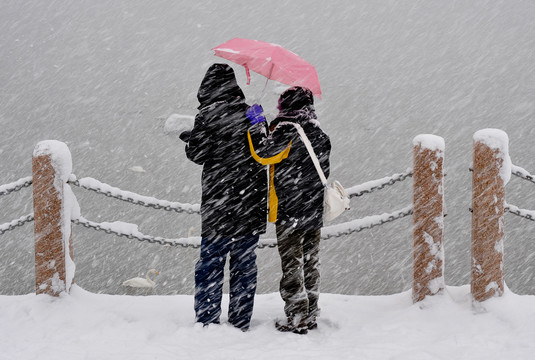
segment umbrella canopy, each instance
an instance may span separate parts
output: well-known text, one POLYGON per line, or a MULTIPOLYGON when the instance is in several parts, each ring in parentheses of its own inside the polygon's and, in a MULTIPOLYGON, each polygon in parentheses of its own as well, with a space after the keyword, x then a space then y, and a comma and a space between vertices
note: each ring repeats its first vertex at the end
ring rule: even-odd
POLYGON ((255 40, 240 38, 234 38, 212 49, 216 55, 236 63, 245 67, 247 78, 247 84, 250 84, 250 74, 249 70, 256 72, 268 78, 285 84, 291 86, 300 86, 308 88, 312 91, 314 95, 321 97, 321 90, 316 70, 312 65, 304 60, 296 54, 276 44, 255 40))

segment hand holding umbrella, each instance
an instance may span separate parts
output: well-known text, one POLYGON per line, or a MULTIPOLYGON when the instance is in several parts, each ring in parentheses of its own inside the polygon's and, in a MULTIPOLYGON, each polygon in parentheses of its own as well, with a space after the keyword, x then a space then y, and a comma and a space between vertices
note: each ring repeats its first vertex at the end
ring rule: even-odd
POLYGON ((266 120, 263 114, 263 110, 262 106, 257 104, 254 104, 247 110, 246 115, 247 117, 250 121, 252 126, 258 123, 265 122, 266 120))

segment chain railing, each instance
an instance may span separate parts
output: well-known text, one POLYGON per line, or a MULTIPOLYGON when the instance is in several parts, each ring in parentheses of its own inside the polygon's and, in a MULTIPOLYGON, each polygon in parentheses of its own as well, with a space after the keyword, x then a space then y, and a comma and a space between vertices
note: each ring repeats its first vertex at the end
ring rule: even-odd
MULTIPOLYGON (((535 211, 531 210, 522 209, 514 205, 510 204, 505 204, 504 210, 514 215, 533 221, 535 221, 535 211)), ((512 164, 511 169, 512 174, 530 182, 535 183, 535 177, 526 170, 519 166, 513 165, 512 164)))
MULTIPOLYGON (((130 239, 137 239, 138 241, 171 246, 177 246, 197 248, 200 247, 201 237, 193 237, 174 239, 168 239, 161 237, 154 237, 140 233, 137 229, 128 231, 124 231, 120 226, 114 226, 113 223, 96 223, 83 218, 71 220, 73 223, 79 225, 109 234, 113 234, 130 239)), ((321 234, 321 239, 325 240, 331 238, 344 236, 367 229, 382 225, 413 214, 413 209, 412 205, 395 212, 369 216, 344 223, 323 227, 321 234)), ((277 239, 259 239, 258 248, 262 249, 267 247, 272 248, 277 246, 277 239)), ((130 226, 136 226, 133 224, 126 224, 130 226)))
POLYGON ((514 165, 512 165, 511 172, 512 170, 512 174, 525 180, 535 183, 535 177, 532 175, 527 171, 521 167, 514 165))
POLYGON ((0 196, 10 194, 10 193, 19 191, 24 188, 31 186, 33 182, 33 178, 31 176, 23 178, 22 178, 12 183, 7 184, 3 185, 0 185, 0 196))
MULTIPOLYGON (((18 192, 24 188, 32 186, 33 180, 32 175, 28 177, 22 178, 14 182, 8 184, 0 185, 0 196, 10 194, 14 192, 18 192)), ((32 222, 34 218, 33 214, 29 214, 0 225, 0 236, 19 227, 21 227, 27 223, 32 222)))
POLYGON ((18 227, 21 227, 27 223, 34 221, 34 217, 33 213, 21 217, 10 222, 2 224, 0 224, 0 235, 2 235, 7 232, 13 230, 18 227))
MULTIPOLYGON (((178 246, 195 248, 199 248, 201 244, 201 237, 193 237, 174 239, 169 239, 161 237, 155 237, 143 234, 136 230, 125 231, 120 228, 109 223, 96 223, 83 218, 73 219, 72 223, 96 230, 104 232, 107 234, 112 234, 130 239, 135 239, 141 242, 148 242, 153 244, 157 244, 169 246, 178 246)), ((258 248, 267 248, 265 247, 273 248, 277 246, 277 243, 275 239, 260 239, 259 241, 258 248)), ((132 226, 136 226, 133 224, 126 224, 132 226)))
POLYGON ((521 209, 514 205, 508 204, 506 204, 504 210, 514 215, 533 221, 535 221, 535 211, 531 210, 521 209))
POLYGON ((101 182, 95 179, 86 177, 78 180, 73 174, 68 182, 68 183, 103 195, 133 204, 155 209, 160 209, 168 211, 174 211, 178 213, 186 212, 187 214, 200 213, 200 204, 187 204, 176 202, 171 202, 137 194, 132 192, 126 191, 120 189, 101 182))
POLYGON ((339 237, 344 235, 348 235, 355 232, 359 232, 365 229, 370 229, 376 226, 379 226, 413 214, 413 206, 411 205, 400 210, 390 213, 385 213, 381 215, 374 215, 351 221, 344 223, 333 225, 322 228, 322 239, 328 239, 334 237, 339 237))
POLYGON ((413 177, 413 170, 409 167, 405 172, 401 173, 393 174, 392 176, 386 177, 379 179, 366 182, 365 183, 348 188, 345 189, 348 196, 351 197, 356 197, 376 191, 395 184, 397 182, 403 181, 409 177, 413 177))
MULTIPOLYGON (((140 241, 145 241, 154 244, 173 246, 177 246, 198 248, 200 245, 200 237, 175 239, 168 239, 161 237, 156 237, 145 235, 136 230, 134 231, 125 231, 119 227, 115 227, 112 223, 98 223, 90 221, 81 217, 81 218, 72 220, 73 224, 81 225, 87 228, 91 228, 98 231, 102 231, 108 234, 114 234, 121 237, 125 237, 129 239, 136 239, 140 241)), ((127 225, 133 225, 132 223, 127 225)))
MULTIPOLYGON (((116 188, 92 178, 83 178, 79 180, 72 174, 68 183, 85 189, 130 203, 147 207, 169 211, 193 213, 200 213, 200 206, 196 204, 184 204, 176 202, 171 202, 141 195, 116 188)), ((71 220, 75 224, 110 234, 155 244, 198 248, 200 244, 200 237, 196 237, 173 239, 168 239, 161 237, 155 237, 143 234, 138 231, 124 231, 119 227, 115 227, 110 223, 98 223, 82 218, 71 220)), ((322 240, 346 235, 385 224, 412 214, 412 205, 401 210, 380 215, 368 216, 364 218, 322 228, 322 240)), ((350 197, 358 196, 375 191, 404 180, 412 175, 412 169, 408 168, 406 172, 375 180, 346 189, 350 197)), ((10 184, 0 186, 0 195, 4 195, 32 185, 32 177, 27 177, 10 184)), ((0 225, 0 235, 33 221, 33 213, 4 224, 0 225)), ((260 239, 258 248, 277 247, 276 239, 260 239)))

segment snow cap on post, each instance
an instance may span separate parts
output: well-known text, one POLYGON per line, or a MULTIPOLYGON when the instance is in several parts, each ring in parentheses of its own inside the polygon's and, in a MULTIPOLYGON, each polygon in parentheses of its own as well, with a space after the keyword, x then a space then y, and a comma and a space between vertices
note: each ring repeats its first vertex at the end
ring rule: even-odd
POLYGON ((438 150, 439 151, 444 152, 445 148, 445 142, 443 138, 439 136, 428 134, 421 134, 416 136, 413 140, 413 146, 420 146, 421 150, 428 149, 434 151, 438 150))
POLYGON ((500 175, 505 186, 509 181, 511 177, 511 173, 512 163, 510 158, 508 149, 509 139, 507 133, 498 129, 487 128, 475 132, 473 136, 474 142, 480 142, 492 149, 497 151, 496 157, 502 161, 500 168, 500 175))
POLYGON ((64 291, 68 292, 74 280, 75 265, 72 259, 71 218, 79 216, 79 208, 73 193, 67 183, 72 171, 72 160, 70 152, 66 144, 53 140, 38 142, 34 150, 32 163, 33 179, 34 211, 35 265, 36 293, 57 296, 64 291))
POLYGON ((70 151, 65 143, 55 140, 46 140, 38 143, 35 148, 33 154, 34 157, 45 156, 50 156, 51 160, 51 164, 54 168, 57 177, 63 182, 67 181, 72 172, 72 157, 70 151))

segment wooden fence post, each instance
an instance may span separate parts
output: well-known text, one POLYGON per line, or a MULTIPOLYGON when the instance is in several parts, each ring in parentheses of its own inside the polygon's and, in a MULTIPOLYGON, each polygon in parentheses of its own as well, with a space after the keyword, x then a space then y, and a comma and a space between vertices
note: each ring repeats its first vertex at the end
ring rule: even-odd
POLYGON ((413 141, 414 168, 413 181, 413 242, 413 285, 412 294, 414 303, 421 301, 428 295, 434 295, 442 292, 444 288, 444 260, 443 239, 444 217, 444 202, 443 165, 445 144, 443 138, 433 135, 418 135, 413 141))
POLYGON ((46 294, 58 297, 61 292, 69 291, 74 279, 74 268, 71 235, 71 218, 72 192, 66 183, 72 171, 72 162, 69 150, 63 142, 50 140, 39 142, 36 146, 33 153, 32 166, 33 180, 34 218, 35 259, 35 274, 36 294, 46 294))
POLYGON ((491 129, 478 130, 474 135, 473 181, 472 186, 472 235, 471 290, 474 303, 484 301, 494 296, 502 296, 504 289, 504 276, 503 267, 505 186, 511 175, 511 164, 508 152, 508 138, 506 133, 500 130, 491 129))

